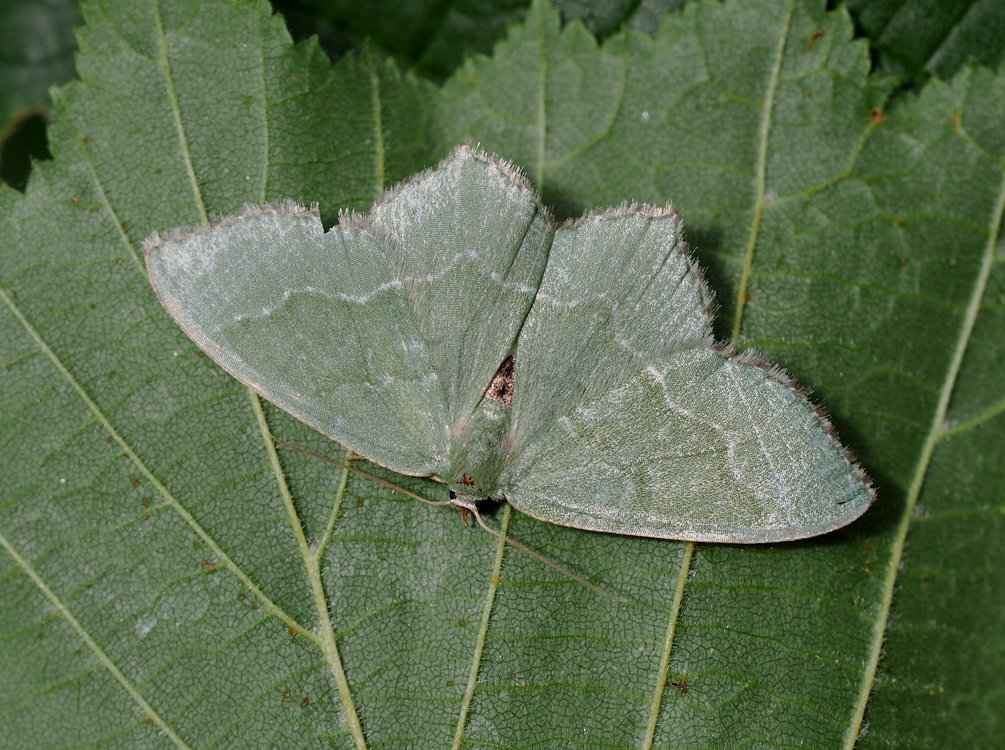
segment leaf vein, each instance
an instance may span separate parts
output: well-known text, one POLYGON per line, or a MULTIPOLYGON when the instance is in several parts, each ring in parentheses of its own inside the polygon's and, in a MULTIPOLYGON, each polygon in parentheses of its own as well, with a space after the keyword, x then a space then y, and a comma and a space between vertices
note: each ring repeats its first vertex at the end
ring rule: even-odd
POLYGON ((340 699, 357 748, 365 750, 366 742, 338 648, 328 606, 327 598, 321 578, 318 556, 312 551, 307 540, 275 447, 260 398, 249 389, 248 391, 267 454, 293 531, 305 566, 319 619, 320 636, 316 640, 323 652, 335 679, 340 699))
POLYGON ((650 709, 643 748, 652 749, 669 671, 671 652, 685 587, 688 579, 694 548, 694 542, 686 542, 683 547, 682 557, 669 613, 665 640, 663 644, 656 682, 650 700, 650 709))
POLYGON ((39 334, 6 292, 0 289, 0 296, 25 330, 92 413, 96 422, 100 424, 142 475, 171 506, 216 556, 220 563, 234 572, 266 607, 273 614, 320 646, 317 637, 288 614, 265 594, 209 534, 199 523, 192 514, 167 488, 154 474, 111 423, 105 414, 39 334))
POLYGON ((766 89, 759 129, 756 177, 756 199, 747 246, 744 255, 740 281, 738 287, 736 306, 732 331, 730 337, 735 344, 739 339, 741 326, 752 269, 754 252, 758 239, 761 221, 766 207, 767 162, 768 144, 775 98, 784 57, 784 53, 795 8, 794 2, 790 2, 788 10, 784 19, 766 89))
POLYGON ((485 603, 480 624, 467 683, 463 697, 452 746, 452 750, 459 750, 464 740, 464 731, 475 691, 480 664, 489 628, 490 618, 498 587, 506 545, 506 537, 513 507, 507 503, 504 507, 500 526, 496 557, 486 594, 485 603))
POLYGON ((157 33, 159 38, 159 49, 157 63, 164 78, 168 99, 186 171, 193 193, 200 219, 204 223, 208 222, 208 216, 194 170, 186 132, 182 121, 180 107, 168 57, 168 44, 158 6, 155 3, 153 7, 157 33))
POLYGON ((80 637, 102 664, 122 686, 130 697, 142 708, 145 713, 177 747, 189 750, 189 746, 141 694, 136 686, 127 678, 64 603, 4 535, 0 532, 0 544, 25 574, 80 637))
POLYGON ((848 750, 854 747, 859 735, 875 680, 892 603, 897 576, 903 556, 907 536, 912 523, 914 513, 942 428, 984 296, 990 280, 996 248, 1005 211, 1005 170, 1003 172, 999 190, 991 216, 991 221, 980 268, 974 282, 974 287, 960 327, 959 337, 946 373, 937 406, 909 488, 902 514, 891 549, 891 554, 885 575, 884 594, 873 631, 870 655, 864 672, 854 715, 846 733, 843 747, 848 750))

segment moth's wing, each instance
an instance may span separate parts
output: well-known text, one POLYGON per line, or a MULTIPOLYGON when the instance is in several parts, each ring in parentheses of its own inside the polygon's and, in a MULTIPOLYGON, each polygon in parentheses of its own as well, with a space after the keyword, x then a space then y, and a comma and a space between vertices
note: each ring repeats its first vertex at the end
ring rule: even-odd
POLYGON ((693 348, 675 352, 642 369, 625 383, 574 408, 536 435, 512 466, 503 493, 517 509, 545 521, 580 528, 650 537, 743 543, 781 541, 816 535, 845 525, 863 513, 874 498, 865 478, 810 404, 787 380, 747 359, 704 348, 693 348))
POLYGON ((354 228, 339 228, 326 234, 316 213, 289 204, 252 209, 209 226, 150 240, 145 247, 149 279, 165 307, 181 327, 214 361, 268 400, 333 439, 372 460, 401 473, 420 475, 436 473, 444 464, 446 453, 446 415, 441 389, 396 271, 376 238, 354 228))
POLYGON ((863 477, 809 402, 786 380, 746 359, 732 357, 711 348, 711 298, 685 246, 681 221, 673 211, 631 207, 582 219, 557 231, 538 297, 518 341, 510 444, 513 460, 501 479, 503 495, 520 510, 553 523, 617 533, 681 539, 744 542, 771 541, 813 535, 843 525, 862 513, 873 497, 863 477))
POLYGON ((512 348, 538 288, 553 234, 553 222, 526 179, 507 164, 468 146, 460 146, 440 166, 390 191, 373 209, 368 219, 387 233, 392 256, 446 394, 451 426, 460 425, 475 409, 498 368, 512 348))
POLYGON ((683 347, 702 345, 711 337, 711 297, 689 256, 679 215, 671 208, 661 209, 633 206, 585 217, 556 231, 541 288, 518 340, 509 450, 515 455, 555 417, 621 383, 659 357, 683 347))

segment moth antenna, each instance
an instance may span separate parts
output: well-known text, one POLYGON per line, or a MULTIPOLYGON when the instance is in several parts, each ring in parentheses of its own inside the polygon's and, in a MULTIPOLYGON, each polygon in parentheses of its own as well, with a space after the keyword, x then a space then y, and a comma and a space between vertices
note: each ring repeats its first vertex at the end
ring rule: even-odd
POLYGON ((451 505, 451 501, 432 501, 382 478, 344 462, 290 443, 273 434, 272 438, 278 443, 287 448, 312 457, 356 474, 415 500, 431 506, 440 506, 451 505))
POLYGON ((472 504, 463 506, 473 514, 481 528, 498 539, 502 540, 557 571, 566 577, 579 583, 605 598, 622 603, 627 603, 628 599, 610 592, 548 558, 542 554, 522 543, 490 527, 482 518, 478 510, 472 504))

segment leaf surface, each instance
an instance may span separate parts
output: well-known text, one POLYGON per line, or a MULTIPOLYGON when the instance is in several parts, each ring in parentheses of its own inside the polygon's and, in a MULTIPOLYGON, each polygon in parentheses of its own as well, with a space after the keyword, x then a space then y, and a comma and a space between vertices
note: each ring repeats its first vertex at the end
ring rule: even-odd
MULTIPOLYGON (((1002 732, 1003 583, 1002 245, 1005 79, 977 70, 893 101, 887 80, 869 75, 865 44, 852 41, 849 19, 806 2, 698 3, 664 22, 656 39, 620 33, 601 46, 578 24, 562 29, 556 12, 539 3, 491 57, 472 60, 439 92, 362 56, 330 66, 313 44, 292 46, 279 20, 258 2, 87 5, 78 66, 82 79, 60 93, 51 140, 55 161, 39 165, 26 195, 0 191, 0 415, 0 444, 8 473, 0 510, 0 693, 0 719, 15 743, 35 746, 710 747, 993 746, 1002 732), (878 483, 878 504, 848 530, 805 542, 765 547, 678 544, 587 533, 541 524, 503 507, 491 522, 629 602, 608 601, 444 512, 271 443, 270 431, 300 446, 338 456, 332 444, 258 400, 201 356, 162 312, 146 281, 137 249, 148 233, 235 211, 244 203, 283 198, 318 201, 329 224, 340 207, 366 208, 387 186, 428 164, 465 136, 520 163, 564 215, 625 200, 675 201, 720 301, 719 334, 762 349, 829 405, 836 426, 878 483)), ((405 485, 438 500, 428 482, 405 485)))
POLYGON ((889 70, 917 79, 933 74, 948 79, 966 63, 980 63, 995 68, 1005 56, 1005 5, 995 0, 848 0, 847 5, 880 54, 881 61, 889 70))
POLYGON ((74 0, 11 0, 0 7, 0 46, 4 51, 0 61, 0 134, 4 133, 14 118, 27 110, 47 110, 49 87, 69 80, 74 73, 73 54, 75 47, 72 30, 81 20, 74 0))
MULTIPOLYGON (((976 506, 989 516, 962 511, 960 532, 1001 539, 1002 487, 984 489, 968 500, 935 478, 962 471, 938 460, 951 445, 945 419, 994 431, 1005 386, 993 361, 1001 354, 993 320, 998 306, 993 259, 1001 255, 1002 143, 993 123, 1001 112, 1003 83, 986 71, 961 76, 950 86, 935 83, 923 97, 886 102, 888 83, 868 72, 866 52, 841 14, 824 14, 805 4, 707 3, 666 20, 655 42, 639 36, 619 36, 599 48, 575 26, 560 30, 556 15, 542 8, 489 59, 475 59, 448 86, 457 103, 443 119, 448 141, 465 133, 523 163, 549 199, 570 214, 607 202, 673 199, 686 217, 690 241, 708 269, 720 301, 720 333, 765 351, 821 397, 879 485, 879 504, 858 524, 825 540, 767 549, 686 546, 681 569, 685 606, 673 623, 669 673, 687 681, 687 692, 667 688, 655 732, 657 746, 740 744, 853 746, 885 691, 904 690, 868 724, 875 742, 883 721, 891 744, 910 726, 917 741, 937 744, 941 733, 930 704, 946 683, 926 681, 919 672, 936 658, 924 633, 945 628, 974 645, 953 696, 954 710, 972 718, 965 735, 976 746, 990 746, 1000 726, 1000 680, 981 665, 1000 660, 1005 609, 1001 606, 1000 541, 968 547, 977 579, 966 593, 943 590, 944 602, 930 610, 919 592, 900 620, 895 597, 900 566, 944 566, 935 531, 928 547, 911 545, 922 487, 944 508, 976 506), (888 625, 903 621, 899 663, 879 661, 888 625), (953 419, 950 406, 962 400, 972 416, 953 419), (781 709, 792 725, 765 719, 781 709), (972 606, 983 613, 963 623, 972 606), (977 674, 980 688, 966 687, 977 674)), ((945 640, 944 659, 958 659, 958 639, 945 640)))
POLYGON ((0 127, 0 180, 23 190, 32 159, 48 158, 45 142, 45 122, 49 109, 48 90, 50 86, 64 83, 73 76, 75 43, 72 29, 81 22, 76 0, 10 0, 0 5, 0 127))
MULTIPOLYGON (((467 53, 489 53, 494 44, 504 37, 508 26, 523 19, 528 11, 531 0, 414 0, 405 4, 388 0, 368 3, 366 12, 360 12, 360 5, 349 0, 290 2, 280 1, 275 4, 285 13, 292 12, 299 23, 313 14, 316 28, 323 35, 329 25, 353 37, 371 39, 384 50, 428 74, 442 78, 453 72, 467 53)), ((665 13, 683 7, 683 0, 610 0, 600 3, 583 0, 558 0, 555 4, 566 20, 580 19, 591 32, 603 37, 621 28, 631 28, 649 33, 654 32, 665 13)))

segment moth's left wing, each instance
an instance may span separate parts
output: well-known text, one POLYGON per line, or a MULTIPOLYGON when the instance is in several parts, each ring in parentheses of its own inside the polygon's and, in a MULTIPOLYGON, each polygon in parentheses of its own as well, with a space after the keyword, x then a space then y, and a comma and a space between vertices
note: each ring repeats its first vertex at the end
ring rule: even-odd
POLYGON ((810 403, 783 376, 748 357, 739 357, 700 346, 669 353, 602 395, 572 408, 532 438, 505 475, 502 493, 519 510, 544 521, 585 529, 649 537, 740 543, 783 541, 816 535, 845 525, 865 511, 874 498, 867 481, 810 403))
POLYGON ((397 271, 443 389, 451 429, 460 444, 466 440, 465 426, 503 361, 510 352, 538 290, 553 235, 553 220, 541 205, 528 181, 508 163, 463 144, 437 167, 391 189, 374 207, 368 217, 357 218, 385 237, 388 254, 397 271))

